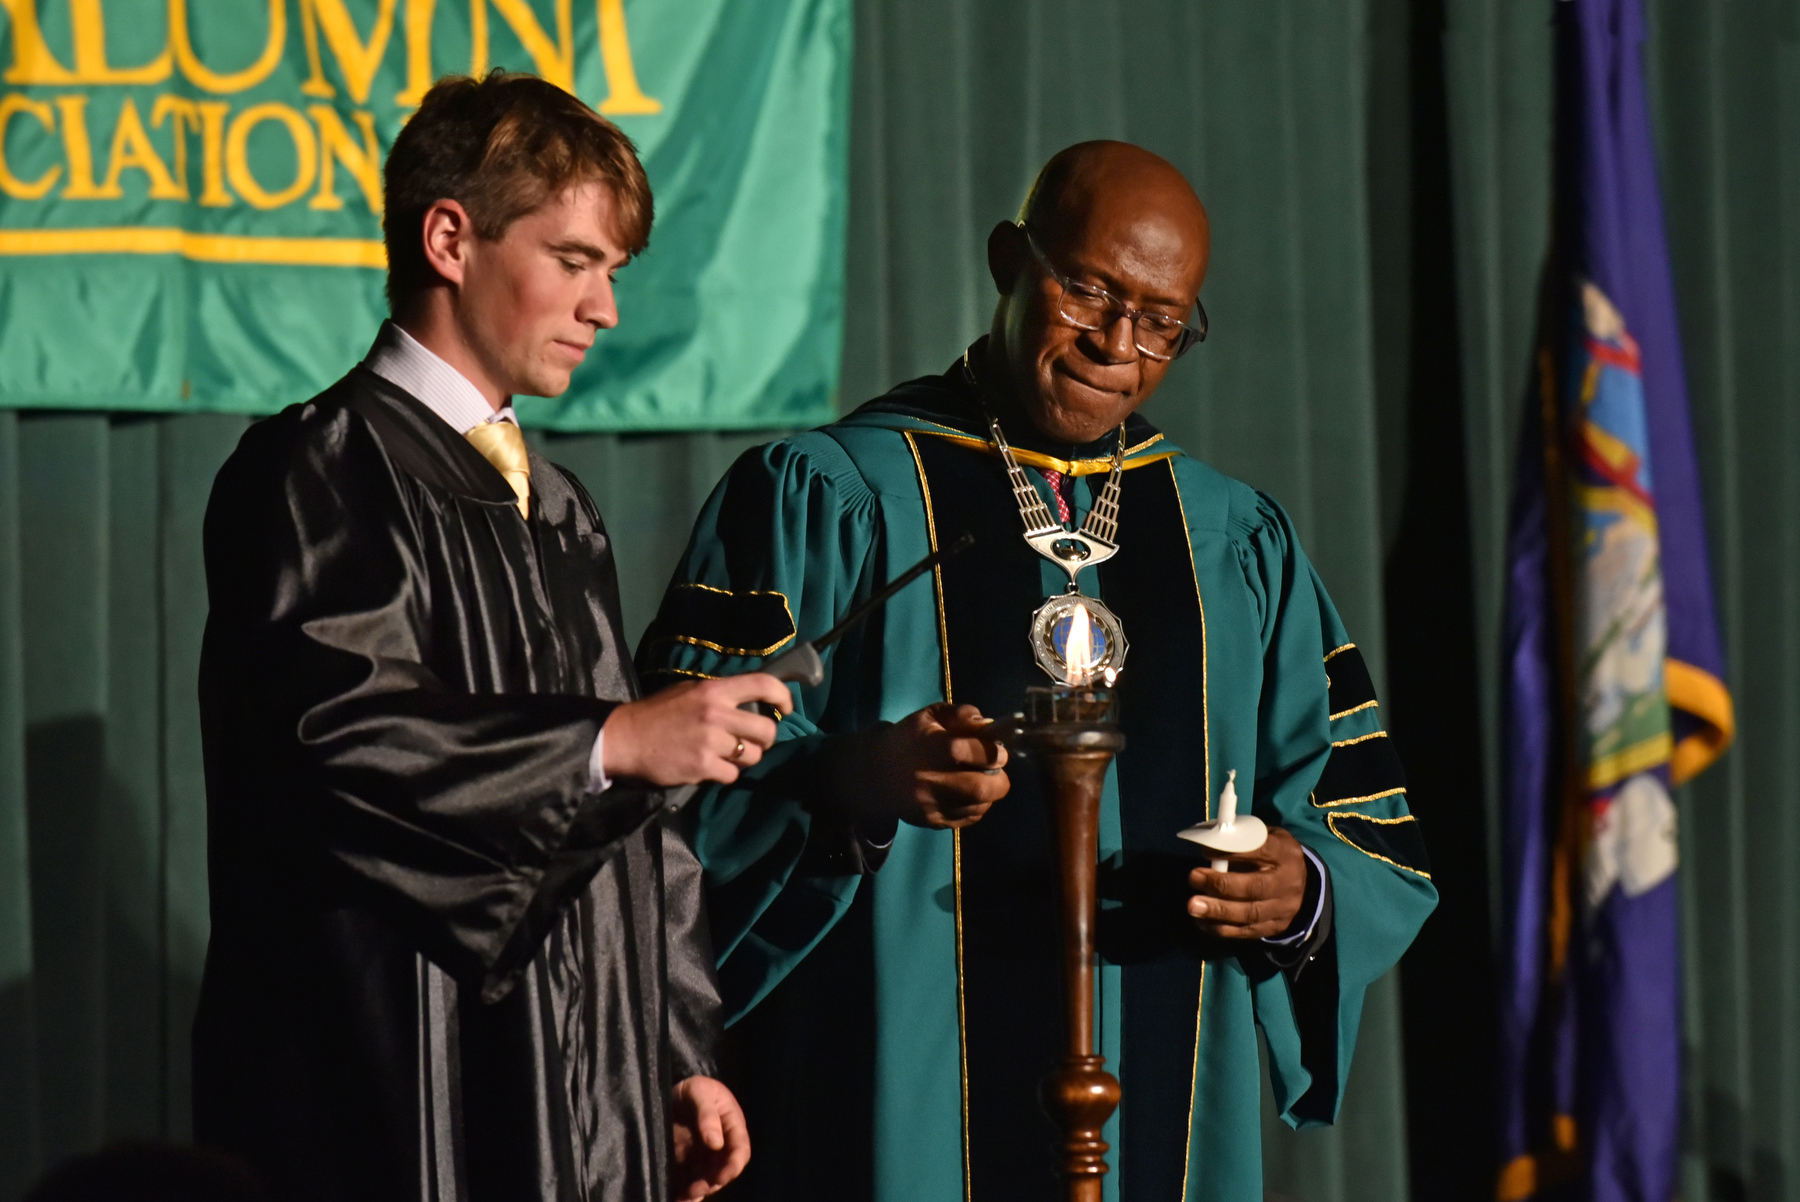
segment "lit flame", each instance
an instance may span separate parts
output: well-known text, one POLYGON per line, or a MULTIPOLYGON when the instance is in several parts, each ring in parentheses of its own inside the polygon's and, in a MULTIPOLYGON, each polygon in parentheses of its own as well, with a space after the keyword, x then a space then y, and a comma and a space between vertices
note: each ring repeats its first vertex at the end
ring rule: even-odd
POLYGON ((1088 683, 1093 673, 1092 641, 1090 615, 1086 607, 1077 603, 1072 611, 1065 647, 1065 677, 1068 684, 1083 685, 1088 683))

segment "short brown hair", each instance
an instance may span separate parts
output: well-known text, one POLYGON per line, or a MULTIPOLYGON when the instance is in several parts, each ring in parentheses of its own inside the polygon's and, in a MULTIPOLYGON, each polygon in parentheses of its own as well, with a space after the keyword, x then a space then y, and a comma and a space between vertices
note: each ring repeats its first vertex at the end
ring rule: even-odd
POLYGON ((392 146, 384 170, 384 231, 388 260, 387 298, 394 312, 436 278, 422 248, 422 219, 431 205, 442 199, 455 199, 468 213, 480 238, 499 239, 512 223, 573 186, 600 181, 613 193, 620 236, 634 257, 648 245, 654 206, 647 178, 632 142, 622 131, 577 98, 536 76, 496 70, 480 81, 464 76, 445 76, 431 88, 392 146))

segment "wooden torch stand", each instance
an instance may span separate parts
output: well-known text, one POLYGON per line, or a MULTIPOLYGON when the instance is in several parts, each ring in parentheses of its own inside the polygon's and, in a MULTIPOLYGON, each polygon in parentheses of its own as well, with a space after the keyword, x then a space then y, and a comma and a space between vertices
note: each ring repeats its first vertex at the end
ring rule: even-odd
POLYGON ((1117 727, 1095 723, 1059 722, 1023 725, 1015 742, 1039 765, 1048 783, 1060 882, 1060 921, 1067 1038, 1062 1066, 1043 1081, 1039 1097, 1060 1131, 1059 1170, 1065 1180, 1067 1202, 1100 1202, 1108 1148, 1101 1130, 1121 1101, 1119 1080, 1104 1070, 1104 1057, 1094 1054, 1094 985, 1099 811, 1106 769, 1125 741, 1117 727))

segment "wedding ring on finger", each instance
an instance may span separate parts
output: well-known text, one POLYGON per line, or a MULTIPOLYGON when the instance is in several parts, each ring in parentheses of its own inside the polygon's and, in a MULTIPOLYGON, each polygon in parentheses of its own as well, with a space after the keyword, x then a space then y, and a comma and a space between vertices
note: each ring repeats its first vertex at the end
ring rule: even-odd
POLYGON ((744 753, 746 748, 746 744, 742 739, 738 739, 735 748, 727 758, 734 762, 738 761, 744 753))

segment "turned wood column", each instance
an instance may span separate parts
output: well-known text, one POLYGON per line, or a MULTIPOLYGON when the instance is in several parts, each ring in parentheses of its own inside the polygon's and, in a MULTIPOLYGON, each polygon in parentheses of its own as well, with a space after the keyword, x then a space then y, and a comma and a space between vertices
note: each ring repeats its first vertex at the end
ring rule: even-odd
POLYGON ((1105 1058, 1094 1053, 1094 985, 1099 811, 1106 769, 1125 741, 1116 727, 1082 722, 1025 726, 1018 742, 1045 775, 1058 866, 1061 947, 1066 1013, 1066 1044, 1062 1065, 1042 1082, 1040 1098, 1061 1132, 1057 1148, 1058 1167, 1066 1182, 1068 1202, 1100 1202, 1107 1147, 1100 1131, 1121 1100, 1120 1082, 1104 1069, 1105 1058))

